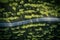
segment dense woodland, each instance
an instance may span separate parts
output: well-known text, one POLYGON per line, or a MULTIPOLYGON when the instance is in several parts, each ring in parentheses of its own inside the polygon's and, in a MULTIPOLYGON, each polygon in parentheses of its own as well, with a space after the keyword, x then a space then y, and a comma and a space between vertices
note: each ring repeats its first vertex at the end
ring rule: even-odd
MULTIPOLYGON (((37 18, 49 17, 53 17, 60 18, 60 1, 58 0, 0 0, 0 22, 13 22, 27 20, 37 18)), ((35 22, 37 23, 30 23, 28 24, 15 27, 6 27, 2 28, 1 26, 0 31, 0 39, 2 40, 6 39, 11 40, 9 39, 14 40, 59 40, 60 36, 59 37, 60 32, 59 28, 60 30, 59 24, 60 26, 60 23, 43 23, 37 22, 39 23, 35 22)))

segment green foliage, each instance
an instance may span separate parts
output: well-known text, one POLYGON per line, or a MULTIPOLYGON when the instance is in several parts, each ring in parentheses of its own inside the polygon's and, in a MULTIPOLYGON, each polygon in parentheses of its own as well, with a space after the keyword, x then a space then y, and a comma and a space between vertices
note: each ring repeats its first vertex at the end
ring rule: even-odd
POLYGON ((1 3, 8 3, 8 0, 0 0, 1 3))
MULTIPOLYGON (((58 3, 56 3, 56 5, 55 5, 55 2, 56 0, 54 1, 54 0, 0 0, 0 3, 1 3, 1 8, 0 8, 0 15, 3 15, 3 18, 0 17, 0 20, 4 22, 6 21, 6 22, 13 22, 13 21, 18 21, 19 20, 19 21, 22 21, 22 20, 33 19, 33 18, 41 18, 41 17, 60 17, 60 6, 59 5, 57 5, 58 3), (3 5, 2 4, 3 4, 3 5)), ((53 40, 54 37, 56 36, 56 37, 58 37, 57 40, 59 40, 58 38, 59 38, 58 36, 60 32, 59 28, 60 29, 58 26, 58 25, 60 25, 60 23, 54 23, 54 24, 51 23, 50 25, 49 23, 40 23, 39 21, 38 23, 30 23, 31 24, 21 25, 21 26, 17 26, 17 27, 11 27, 9 28, 9 27, 6 27, 6 28, 0 28, 0 30, 1 32, 0 32, 0 38, 1 40, 8 39, 8 40, 11 39, 11 40, 53 40), (58 28, 58 29, 57 28, 58 28), (57 30, 58 30, 58 31, 57 30)))

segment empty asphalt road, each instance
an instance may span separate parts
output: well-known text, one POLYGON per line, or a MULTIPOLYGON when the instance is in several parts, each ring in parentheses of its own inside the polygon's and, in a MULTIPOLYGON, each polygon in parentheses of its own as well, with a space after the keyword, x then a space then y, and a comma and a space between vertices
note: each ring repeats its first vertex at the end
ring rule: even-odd
POLYGON ((55 18, 49 17, 45 17, 43 18, 38 18, 27 20, 15 22, 11 22, 7 23, 6 22, 0 23, 0 27, 12 27, 22 25, 27 24, 33 22, 44 22, 51 23, 60 22, 60 18, 55 18))

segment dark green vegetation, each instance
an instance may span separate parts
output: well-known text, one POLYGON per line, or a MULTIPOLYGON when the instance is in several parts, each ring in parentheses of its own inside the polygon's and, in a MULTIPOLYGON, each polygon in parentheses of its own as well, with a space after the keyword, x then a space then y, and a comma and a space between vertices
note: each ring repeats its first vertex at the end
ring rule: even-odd
MULTIPOLYGON (((59 16, 60 12, 60 4, 59 6, 60 2, 59 4, 60 1, 58 0, 0 0, 0 21, 3 22, 8 22, 19 21, 31 19, 35 18, 46 17, 55 17, 60 18, 60 14, 59 16)), ((1 40, 6 39, 10 40, 8 39, 15 40, 13 39, 20 40, 54 40, 52 39, 57 40, 59 40, 60 36, 59 37, 60 32, 59 27, 60 23, 56 23, 52 24, 51 22, 51 24, 47 23, 42 23, 38 22, 40 23, 31 23, 26 25, 16 26, 18 27, 14 27, 8 28, 10 27, 6 28, 0 28, 0 38, 1 40)))

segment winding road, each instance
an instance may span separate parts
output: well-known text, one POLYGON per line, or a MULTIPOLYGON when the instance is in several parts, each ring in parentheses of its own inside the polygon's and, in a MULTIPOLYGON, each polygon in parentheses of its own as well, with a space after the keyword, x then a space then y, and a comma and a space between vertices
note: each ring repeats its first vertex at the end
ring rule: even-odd
POLYGON ((0 23, 0 27, 12 27, 22 25, 34 22, 46 22, 51 23, 60 22, 60 18, 55 18, 49 17, 46 17, 42 18, 38 18, 27 20, 15 22, 5 23, 6 22, 0 23))

